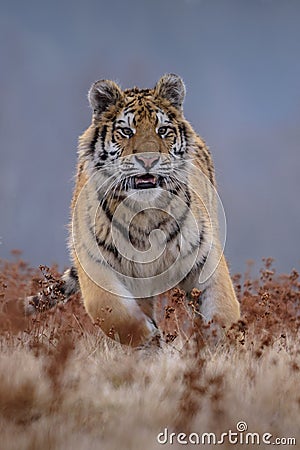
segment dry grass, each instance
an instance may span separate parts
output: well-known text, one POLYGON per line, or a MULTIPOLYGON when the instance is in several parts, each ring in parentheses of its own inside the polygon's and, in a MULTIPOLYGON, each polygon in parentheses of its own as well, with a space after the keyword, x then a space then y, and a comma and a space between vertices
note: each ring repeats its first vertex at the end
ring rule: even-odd
MULTIPOLYGON (((103 339, 99 328, 91 324, 77 296, 67 304, 32 319, 23 317, 21 304, 23 298, 39 289, 40 271, 31 269, 15 254, 15 262, 0 262, 0 416, 1 438, 0 448, 5 450, 78 449, 160 449, 155 436, 167 426, 170 432, 213 432, 219 434, 230 429, 236 432, 236 422, 243 420, 248 423, 248 431, 260 433, 270 432, 274 437, 295 437, 300 445, 300 361, 299 328, 300 284, 296 271, 288 275, 275 275, 271 259, 265 260, 259 279, 251 280, 250 276, 235 276, 235 284, 242 307, 242 320, 229 331, 225 340, 214 346, 201 337, 201 325, 197 320, 180 335, 178 325, 184 319, 195 317, 193 303, 187 309, 184 294, 174 290, 169 296, 167 305, 163 304, 160 319, 167 343, 161 351, 151 353, 121 348, 112 341, 103 339)), ((240 445, 224 444, 224 448, 244 448, 240 445)), ((164 448, 182 448, 181 444, 175 443, 164 448)), ((51 267, 54 277, 58 275, 57 268, 51 267)), ((210 444, 201 448, 213 448, 210 444)), ((269 448, 263 444, 258 448, 269 448)))

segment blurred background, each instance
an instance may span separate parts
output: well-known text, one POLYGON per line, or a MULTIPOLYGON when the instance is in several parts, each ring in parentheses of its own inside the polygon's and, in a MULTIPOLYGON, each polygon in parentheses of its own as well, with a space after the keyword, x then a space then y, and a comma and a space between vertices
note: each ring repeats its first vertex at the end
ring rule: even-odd
POLYGON ((0 45, 0 257, 10 258, 10 251, 15 248, 22 250, 24 259, 35 265, 57 262, 62 266, 69 264, 66 246, 69 210, 76 164, 77 138, 90 123, 91 115, 87 100, 87 92, 92 82, 102 77, 119 81, 122 87, 152 87, 164 72, 175 72, 182 76, 187 86, 185 116, 209 145, 214 158, 220 195, 224 205, 228 225, 226 249, 232 272, 243 272, 250 258, 260 264, 261 257, 274 256, 279 271, 290 271, 292 267, 299 269, 300 261, 299 233, 300 229, 300 60, 300 2, 296 0, 119 0, 53 0, 49 2, 34 0, 1 0, 0 45))

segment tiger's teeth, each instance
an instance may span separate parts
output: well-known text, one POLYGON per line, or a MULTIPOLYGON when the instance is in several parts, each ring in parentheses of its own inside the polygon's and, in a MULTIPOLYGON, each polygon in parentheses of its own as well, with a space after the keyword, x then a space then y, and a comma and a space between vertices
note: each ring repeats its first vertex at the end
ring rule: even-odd
POLYGON ((147 178, 138 177, 137 176, 136 181, 137 184, 150 183, 156 184, 156 179, 155 177, 147 178))
POLYGON ((156 176, 148 174, 142 174, 144 175, 139 175, 134 178, 135 187, 139 189, 148 188, 153 188, 157 186, 158 178, 156 176))

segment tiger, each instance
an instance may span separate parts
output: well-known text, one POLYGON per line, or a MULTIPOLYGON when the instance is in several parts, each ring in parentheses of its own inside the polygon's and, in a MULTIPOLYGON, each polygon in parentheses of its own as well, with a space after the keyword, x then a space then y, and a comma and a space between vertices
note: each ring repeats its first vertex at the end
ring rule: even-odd
MULTIPOLYGON (((151 342, 161 342, 162 338, 157 322, 155 305, 160 297, 174 287, 184 290, 188 297, 194 288, 200 291, 198 313, 206 323, 216 321, 227 327, 240 319, 240 309, 223 251, 219 228, 218 213, 218 194, 216 188, 215 171, 210 151, 205 142, 194 130, 182 113, 186 90, 183 80, 177 74, 167 74, 162 76, 153 88, 135 88, 123 90, 116 82, 109 80, 99 80, 92 84, 88 94, 89 103, 92 110, 92 123, 79 138, 76 182, 71 207, 71 220, 69 244, 73 266, 64 273, 61 290, 67 299, 75 292, 80 291, 86 311, 94 323, 99 323, 104 334, 125 345, 139 347, 151 342)), ((38 310, 43 293, 28 298, 26 308, 28 313, 38 310)))

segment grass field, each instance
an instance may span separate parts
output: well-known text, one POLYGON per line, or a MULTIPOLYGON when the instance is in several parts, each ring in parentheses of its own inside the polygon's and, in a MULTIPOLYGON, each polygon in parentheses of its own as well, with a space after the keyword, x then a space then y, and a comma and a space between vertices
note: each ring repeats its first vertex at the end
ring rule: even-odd
MULTIPOLYGON (((287 275, 279 275, 274 272, 271 259, 265 259, 258 279, 251 279, 250 274, 233 276, 242 311, 242 320, 229 331, 225 340, 216 345, 201 337, 201 326, 196 320, 182 335, 178 331, 178 323, 192 316, 181 292, 170 292, 168 305, 160 305, 160 322, 167 343, 158 351, 145 351, 122 348, 116 343, 103 337, 98 327, 92 324, 76 296, 68 303, 33 318, 23 317, 22 302, 24 296, 38 291, 41 272, 28 266, 15 251, 13 262, 0 261, 0 450, 97 449, 125 449, 144 450, 162 448, 245 448, 273 448, 268 443, 282 442, 274 448, 300 448, 300 346, 299 342, 300 310, 300 283, 297 271, 287 275), (214 438, 202 433, 214 433, 221 444, 210 445, 214 438), (296 438, 296 444, 289 442, 287 438, 296 438)), ((52 266, 51 273, 58 275, 57 268, 52 266)))

